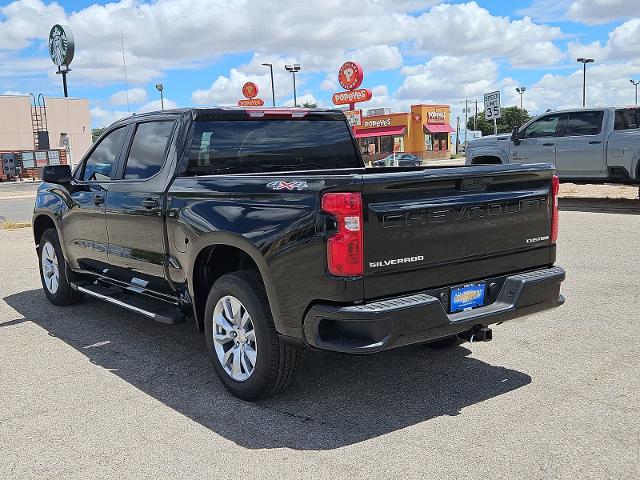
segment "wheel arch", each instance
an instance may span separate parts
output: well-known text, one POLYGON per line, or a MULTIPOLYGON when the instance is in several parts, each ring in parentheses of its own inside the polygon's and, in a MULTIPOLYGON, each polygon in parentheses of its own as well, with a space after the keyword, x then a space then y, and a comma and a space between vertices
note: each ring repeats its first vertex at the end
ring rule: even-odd
POLYGON ((192 257, 189 274, 189 293, 192 299, 194 314, 198 330, 204 331, 204 309, 209 291, 214 282, 223 275, 237 270, 254 270, 258 272, 266 292, 276 329, 280 331, 280 311, 275 288, 273 284, 269 267, 264 257, 253 244, 240 235, 219 232, 202 237, 192 257))
MULTIPOLYGON (((58 230, 56 222, 53 217, 47 214, 40 214, 33 218, 32 228, 35 244, 37 248, 43 235, 46 230, 53 228, 58 231, 58 237, 60 238, 59 230, 58 230)), ((62 247, 62 241, 61 244, 62 247)))

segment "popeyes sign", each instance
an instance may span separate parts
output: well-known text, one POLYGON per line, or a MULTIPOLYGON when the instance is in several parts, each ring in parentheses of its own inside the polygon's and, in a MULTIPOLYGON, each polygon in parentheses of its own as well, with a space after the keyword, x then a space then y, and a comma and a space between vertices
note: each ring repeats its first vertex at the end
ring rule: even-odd
POLYGON ((246 82, 242 88, 242 93, 246 98, 239 101, 238 104, 240 106, 264 106, 264 102, 261 98, 256 98, 258 93, 258 89, 257 85, 253 82, 246 82))
POLYGON ((361 65, 356 62, 350 61, 346 61, 340 68, 338 74, 338 80, 340 85, 347 91, 334 93, 332 101, 336 105, 350 105, 350 110, 354 110, 354 103, 367 101, 372 98, 372 92, 367 89, 361 89, 357 88, 363 83, 364 73, 361 65))
POLYGON ((431 111, 429 112, 428 113, 428 123, 436 124, 441 123, 445 123, 445 113, 443 112, 435 111, 431 111))

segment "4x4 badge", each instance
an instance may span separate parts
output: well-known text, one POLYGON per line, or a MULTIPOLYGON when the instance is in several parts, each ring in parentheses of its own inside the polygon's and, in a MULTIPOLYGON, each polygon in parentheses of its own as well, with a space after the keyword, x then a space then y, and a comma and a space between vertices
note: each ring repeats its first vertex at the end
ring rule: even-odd
POLYGON ((267 188, 274 190, 290 190, 288 191, 297 190, 302 190, 308 187, 307 181, 291 181, 293 182, 279 180, 281 181, 273 181, 267 184, 267 188))

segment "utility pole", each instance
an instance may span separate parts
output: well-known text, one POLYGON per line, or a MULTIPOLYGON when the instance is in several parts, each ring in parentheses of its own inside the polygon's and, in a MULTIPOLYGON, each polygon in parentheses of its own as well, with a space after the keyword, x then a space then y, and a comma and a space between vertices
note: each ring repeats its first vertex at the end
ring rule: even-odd
POLYGON ((582 106, 585 107, 586 103, 586 64, 589 63, 593 63, 595 59, 591 58, 584 58, 582 57, 577 59, 577 63, 578 62, 583 64, 583 91, 582 106))
POLYGON ((637 107, 638 103, 638 85, 640 84, 640 80, 636 81, 635 82, 632 78, 630 81, 635 87, 635 104, 637 107))
POLYGON ((476 125, 478 113, 478 101, 476 98, 475 103, 475 108, 474 125, 474 131, 477 131, 477 125, 476 125))
POLYGON ((456 155, 457 155, 459 151, 460 137, 459 139, 460 131, 460 118, 461 117, 457 116, 456 136, 456 140, 455 151, 456 155))
POLYGON ((464 140, 465 150, 466 148, 467 143, 468 121, 468 113, 469 111, 468 104, 470 100, 468 99, 464 99, 466 100, 461 100, 460 103, 464 103, 465 105, 464 111, 465 115, 465 120, 464 127, 465 131, 464 136, 464 140))

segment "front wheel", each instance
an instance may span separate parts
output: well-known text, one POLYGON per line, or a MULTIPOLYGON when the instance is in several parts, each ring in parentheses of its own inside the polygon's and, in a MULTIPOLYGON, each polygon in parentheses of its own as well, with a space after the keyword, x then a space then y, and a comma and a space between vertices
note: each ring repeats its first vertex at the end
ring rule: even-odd
POLYGON ((55 305, 62 306, 73 304, 78 302, 82 297, 81 293, 73 289, 70 284, 68 277, 68 267, 64 258, 56 230, 52 228, 45 231, 40 240, 38 250, 40 274, 44 292, 50 302, 55 305))
POLYGON ((220 277, 214 284, 208 296, 205 311, 205 331, 207 348, 216 373, 226 389, 236 396, 245 400, 256 400, 272 396, 283 390, 292 380, 297 358, 297 347, 281 342, 276 332, 267 297, 260 276, 255 271, 239 271, 220 277))

